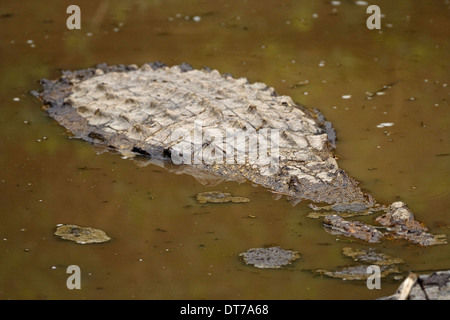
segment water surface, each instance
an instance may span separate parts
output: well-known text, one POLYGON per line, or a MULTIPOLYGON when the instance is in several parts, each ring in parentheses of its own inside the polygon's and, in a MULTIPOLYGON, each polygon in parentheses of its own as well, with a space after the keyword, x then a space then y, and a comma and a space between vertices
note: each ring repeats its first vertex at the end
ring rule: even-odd
POLYGON ((331 269, 354 262, 342 255, 342 247, 365 248, 371 247, 406 260, 400 267, 403 277, 409 271, 426 272, 450 268, 449 245, 425 248, 402 242, 385 242, 375 245, 338 238, 325 232, 319 221, 305 217, 312 210, 304 204, 293 206, 284 198, 276 200, 268 191, 247 183, 225 182, 215 186, 204 185, 191 176, 174 173, 155 165, 141 166, 116 154, 100 153, 91 145, 74 139, 41 110, 41 104, 28 93, 40 88, 38 79, 57 78, 61 69, 83 69, 99 63, 140 65, 159 60, 171 65, 187 62, 198 68, 206 66, 273 86, 279 94, 286 94, 306 106, 319 108, 337 130, 339 164, 380 202, 405 201, 420 220, 430 227, 432 233, 450 234, 449 54, 449 1, 375 1, 383 15, 380 31, 366 28, 366 4, 352 1, 113 1, 76 1, 81 8, 82 30, 67 30, 66 25, 68 3, 63 1, 5 1, 0 7, 0 113, 0 299, 370 299, 394 293, 401 280, 383 279, 380 290, 369 290, 364 282, 346 281, 314 275, 313 269, 331 269), (273 244, 301 252, 301 259, 282 270, 260 270, 243 264, 237 255, 250 248, 273 244), (113 239, 109 243, 84 246, 58 239, 52 233, 59 222, 104 229, 113 239), (196 203, 195 194, 211 190, 220 190, 251 198, 251 202, 244 204, 207 205, 196 203), (82 270, 82 290, 68 290, 66 268, 74 263, 82 270), (388 127, 377 128, 380 123, 394 123, 388 127))

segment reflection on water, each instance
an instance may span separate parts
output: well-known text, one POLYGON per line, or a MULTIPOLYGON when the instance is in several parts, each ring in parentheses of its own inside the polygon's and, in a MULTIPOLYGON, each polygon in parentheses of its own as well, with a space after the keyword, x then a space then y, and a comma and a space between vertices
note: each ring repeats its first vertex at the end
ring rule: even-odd
MULTIPOLYGON (((97 152, 91 145, 73 139, 41 110, 39 104, 28 92, 39 88, 38 78, 57 78, 60 69, 78 69, 104 62, 112 64, 139 64, 159 60, 171 65, 186 61, 199 68, 206 66, 271 85, 281 94, 287 94, 307 106, 319 108, 334 125, 338 134, 337 152, 340 164, 381 202, 404 201, 433 232, 450 234, 449 199, 449 48, 449 1, 376 1, 384 15, 381 30, 367 30, 365 7, 352 1, 250 1, 244 2, 212 1, 78 1, 82 16, 82 29, 69 31, 66 27, 66 4, 55 0, 44 6, 37 2, 3 1, 0 11, 1 55, 0 99, 1 103, 0 176, 1 207, 0 240, 0 298, 76 299, 81 298, 169 299, 176 298, 274 299, 370 299, 392 293, 400 283, 393 280, 382 281, 381 290, 368 290, 364 282, 343 281, 312 275, 311 269, 328 269, 354 263, 342 255, 342 247, 367 248, 367 244, 335 237, 325 232, 319 221, 307 218, 310 208, 302 204, 293 207, 283 198, 275 200, 268 191, 246 183, 224 182, 214 186, 204 185, 188 175, 174 173, 155 165, 140 166, 115 154, 97 152), (243 264, 238 255, 250 248, 273 244, 300 252, 302 258, 283 270, 259 270, 243 264), (104 229, 113 239, 104 244, 82 246, 56 238, 53 233, 58 222, 104 229), (240 204, 199 204, 195 198, 196 193, 218 189, 250 198, 251 202, 240 204), (74 263, 82 269, 82 290, 73 291, 66 288, 66 268, 74 263), (376 127, 382 123, 395 123, 391 126, 376 127)), ((448 246, 424 248, 396 242, 370 246, 406 261, 398 267, 404 272, 449 269, 448 246)))

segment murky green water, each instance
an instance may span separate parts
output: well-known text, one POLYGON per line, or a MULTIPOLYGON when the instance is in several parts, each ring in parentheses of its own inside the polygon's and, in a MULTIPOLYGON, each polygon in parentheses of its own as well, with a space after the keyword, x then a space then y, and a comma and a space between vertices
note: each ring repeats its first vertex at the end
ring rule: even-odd
MULTIPOLYGON (((0 71, 0 299, 371 299, 393 293, 400 281, 382 280, 381 290, 369 290, 364 282, 345 281, 314 275, 312 269, 331 269, 354 262, 342 255, 342 247, 367 248, 368 244, 357 241, 346 242, 325 232, 319 221, 305 217, 311 210, 305 205, 292 206, 283 198, 275 201, 267 190, 250 185, 228 182, 213 186, 203 185, 190 176, 177 174, 153 165, 142 167, 115 154, 100 153, 89 144, 74 140, 54 121, 47 117, 29 91, 39 89, 38 78, 57 78, 61 69, 80 69, 104 62, 111 64, 139 64, 159 60, 171 65, 189 61, 194 67, 207 66, 255 81, 263 81, 307 106, 319 108, 334 125, 338 134, 339 164, 381 202, 405 201, 413 211, 434 233, 450 234, 450 154, 449 67, 450 1, 375 1, 384 16, 380 31, 366 29, 366 3, 350 1, 80 1, 82 30, 67 30, 66 25, 68 1, 8 1, 0 6, 0 71), (302 259, 281 270, 260 270, 243 264, 237 255, 247 249, 273 244, 301 252, 302 259), (104 229, 113 239, 109 243, 83 246, 57 239, 52 233, 59 222, 104 229), (194 198, 197 192, 219 190, 251 198, 248 204, 199 205, 194 198), (82 270, 82 290, 69 290, 66 286, 66 267, 77 264, 82 270), (377 128, 383 122, 393 122, 394 126, 377 128), (377 90, 382 90, 370 100, 365 99, 377 90)), ((423 248, 401 242, 385 242, 369 246, 404 259, 401 272, 450 269, 450 251, 448 245, 430 248, 423 248)))

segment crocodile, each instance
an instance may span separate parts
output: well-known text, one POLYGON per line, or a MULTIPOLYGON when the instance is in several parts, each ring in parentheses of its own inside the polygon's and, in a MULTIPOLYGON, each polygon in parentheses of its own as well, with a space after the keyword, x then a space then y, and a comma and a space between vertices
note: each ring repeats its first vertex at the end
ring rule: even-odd
POLYGON ((42 90, 31 93, 41 100, 47 113, 76 137, 108 150, 114 150, 126 156, 141 156, 157 162, 188 168, 187 172, 194 175, 208 174, 230 180, 248 181, 266 188, 273 193, 285 196, 294 203, 304 201, 330 207, 335 211, 363 212, 368 210, 379 211, 386 208, 360 187, 360 183, 338 166, 335 153, 336 135, 331 123, 316 109, 311 109, 294 102, 291 97, 277 94, 274 89, 261 82, 250 83, 246 78, 237 78, 209 68, 195 69, 187 64, 168 66, 160 61, 141 65, 114 65, 100 64, 94 67, 75 71, 63 71, 61 77, 55 80, 41 79, 42 90))
POLYGON ((237 79, 210 69, 196 70, 185 64, 178 66, 169 67, 161 63, 149 63, 139 68, 135 65, 119 66, 98 65, 94 68, 75 71, 65 71, 59 79, 53 81, 42 79, 43 92, 34 94, 41 99, 48 114, 77 137, 92 143, 127 154, 131 153, 157 159, 165 159, 171 162, 190 157, 186 152, 180 156, 180 147, 192 147, 191 156, 201 154, 201 159, 188 164, 201 171, 235 180, 247 180, 289 197, 293 201, 309 200, 316 203, 339 204, 355 204, 364 209, 374 206, 375 202, 371 196, 361 190, 359 183, 338 167, 333 148, 335 141, 329 140, 331 125, 319 112, 294 103, 290 97, 277 95, 274 89, 261 83, 250 84, 246 78, 237 79), (256 137, 259 146, 266 142, 272 146, 276 143, 277 158, 264 162, 258 153, 253 161, 250 144, 256 137), (217 161, 217 155, 208 157, 210 149, 221 149, 227 138, 235 141, 226 145, 226 161, 217 161), (192 138, 199 127, 204 133, 200 143, 195 144, 192 138), (271 129, 277 133, 277 137, 262 134, 263 129, 271 129), (213 146, 207 140, 208 132, 215 134, 213 146), (190 137, 174 136, 173 132, 192 133, 190 137), (246 142, 238 141, 240 136, 246 136, 246 142))

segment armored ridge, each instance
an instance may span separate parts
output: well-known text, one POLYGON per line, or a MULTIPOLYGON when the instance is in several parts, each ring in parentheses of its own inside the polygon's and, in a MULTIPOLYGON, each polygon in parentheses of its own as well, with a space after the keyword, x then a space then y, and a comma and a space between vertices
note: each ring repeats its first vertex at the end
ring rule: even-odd
POLYGON ((99 65, 95 68, 64 72, 59 80, 42 80, 43 92, 33 94, 41 99, 49 115, 77 137, 97 145, 116 150, 124 154, 134 154, 191 166, 197 172, 203 172, 234 180, 245 179, 267 188, 272 192, 288 196, 294 202, 308 200, 316 203, 339 204, 339 208, 358 208, 362 210, 374 207, 375 201, 360 189, 359 184, 338 166, 333 154, 334 132, 331 126, 317 110, 310 110, 293 102, 289 96, 278 96, 273 89, 262 83, 250 83, 244 78, 237 79, 210 69, 196 70, 186 64, 170 67, 160 63, 150 63, 139 68, 135 65, 121 66, 99 65))

